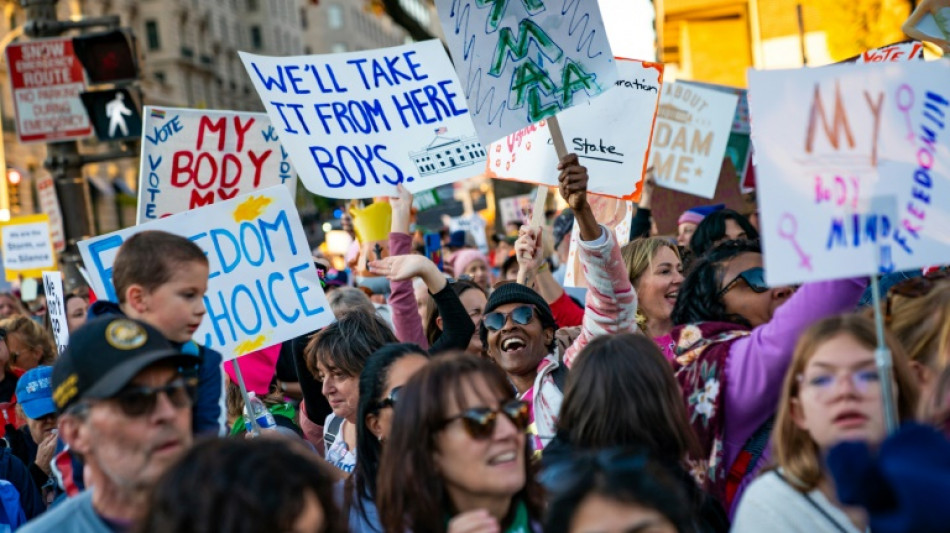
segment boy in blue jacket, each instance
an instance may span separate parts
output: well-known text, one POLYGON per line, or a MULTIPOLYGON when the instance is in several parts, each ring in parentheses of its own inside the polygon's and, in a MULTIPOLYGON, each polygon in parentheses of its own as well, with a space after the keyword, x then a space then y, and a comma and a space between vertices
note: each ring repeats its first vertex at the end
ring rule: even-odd
POLYGON ((186 354, 199 356, 201 361, 198 368, 199 382, 196 401, 193 408, 193 428, 195 435, 212 433, 223 436, 226 430, 226 413, 224 379, 221 354, 193 341, 192 337, 202 321, 206 312, 204 298, 209 277, 209 263, 203 251, 195 244, 184 237, 161 231, 145 231, 136 234, 124 241, 117 253, 112 269, 113 283, 119 303, 100 300, 94 303, 89 311, 89 318, 112 314, 119 314, 148 323, 157 329, 176 347, 186 354))

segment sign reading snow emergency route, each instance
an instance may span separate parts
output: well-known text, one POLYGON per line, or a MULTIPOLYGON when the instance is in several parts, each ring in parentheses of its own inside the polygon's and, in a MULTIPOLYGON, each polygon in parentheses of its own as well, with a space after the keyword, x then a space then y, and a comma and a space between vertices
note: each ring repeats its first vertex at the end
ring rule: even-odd
POLYGON ((92 135, 92 127, 80 97, 85 87, 82 67, 75 55, 71 38, 37 40, 9 45, 6 50, 16 114, 16 130, 21 143, 58 141, 82 138, 92 135))

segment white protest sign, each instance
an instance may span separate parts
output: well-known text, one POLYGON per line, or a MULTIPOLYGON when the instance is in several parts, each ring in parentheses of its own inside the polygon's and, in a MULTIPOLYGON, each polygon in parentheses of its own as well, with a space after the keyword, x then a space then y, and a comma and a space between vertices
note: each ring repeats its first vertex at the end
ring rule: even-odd
POLYGON ((435 0, 442 25, 480 140, 486 145, 600 94, 613 86, 618 76, 597 1, 533 0, 435 0))
MULTIPOLYGON (((598 195, 588 195, 588 199, 597 221, 613 231, 619 246, 623 246, 629 242, 630 234, 630 225, 635 211, 634 204, 629 201, 598 195)), ((575 219, 570 238, 570 244, 564 283, 565 287, 588 288, 586 277, 579 255, 579 227, 575 219)))
POLYGON ((68 344, 69 336, 67 321, 67 315, 65 305, 65 299, 62 280, 62 274, 57 271, 44 271, 42 275, 43 287, 46 298, 46 304, 50 319, 50 325, 53 332, 58 352, 61 355, 68 344))
POLYGON ((37 193, 41 209, 49 218, 51 237, 54 249, 58 252, 62 252, 65 248, 65 239, 62 219, 62 215, 53 177, 48 174, 44 174, 37 179, 37 193))
POLYGON ((756 158, 760 227, 764 246, 767 281, 774 285, 866 275, 880 267, 880 271, 903 270, 950 262, 950 168, 950 130, 945 127, 950 108, 950 61, 879 63, 784 71, 750 71, 750 102, 756 158))
POLYGON ((290 57, 268 57, 239 52, 266 109, 307 189, 320 196, 348 199, 398 195, 396 185, 402 183, 413 193, 480 174, 486 152, 479 142, 456 75, 440 41, 432 40, 398 47, 340 54, 290 57))
POLYGON ((238 195, 280 184, 286 186, 293 196, 296 192, 296 177, 287 152, 281 145, 276 130, 265 113, 258 113, 155 107, 145 106, 140 169, 137 224, 232 198, 238 195))
POLYGON ((334 318, 320 284, 307 241, 292 198, 285 186, 275 186, 211 205, 80 242, 79 248, 94 291, 102 299, 118 301, 112 282, 112 265, 119 247, 124 240, 136 233, 147 230, 161 230, 186 237, 205 251, 209 264, 208 289, 203 299, 208 313, 195 333, 196 341, 221 352, 226 360, 260 348, 273 345, 333 323, 334 318))
MULTIPOLYGON (((615 88, 598 98, 575 106, 559 114, 558 118, 569 150, 578 154, 581 164, 588 168, 590 179, 588 190, 593 193, 623 198, 636 199, 648 160, 662 81, 663 65, 617 58, 618 79, 615 88)), ((556 186, 559 173, 557 166, 559 161, 546 122, 542 120, 490 145, 488 153, 488 173, 492 177, 556 186)))
POLYGON ((663 88, 658 111, 652 147, 652 164, 655 170, 657 185, 709 199, 714 195, 739 96, 692 85, 677 83, 666 83, 663 88))
POLYGON ((57 261, 53 246, 49 222, 49 218, 45 213, 14 218, 0 224, 0 241, 6 278, 7 281, 17 281, 20 277, 27 278, 39 278, 44 270, 57 270, 57 261))

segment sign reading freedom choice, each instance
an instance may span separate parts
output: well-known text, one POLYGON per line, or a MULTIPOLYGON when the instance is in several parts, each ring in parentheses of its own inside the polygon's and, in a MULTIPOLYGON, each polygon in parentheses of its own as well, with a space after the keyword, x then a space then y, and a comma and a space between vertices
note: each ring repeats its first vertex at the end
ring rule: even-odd
POLYGON ((15 107, 17 132, 20 143, 59 141, 82 138, 92 135, 92 127, 80 97, 85 88, 83 69, 74 52, 71 38, 36 39, 25 43, 14 43, 9 45, 6 50, 15 107))
POLYGON ((296 175, 289 161, 289 154, 281 145, 276 131, 266 114, 259 113, 152 107, 146 106, 144 112, 137 224, 235 197, 242 194, 276 185, 285 185, 293 196, 296 192, 296 175))
POLYGON ((275 186, 232 199, 80 242, 79 247, 93 290, 107 300, 118 301, 112 282, 112 268, 118 248, 124 240, 141 231, 162 230, 188 238, 204 250, 209 262, 208 292, 203 296, 207 314, 195 334, 195 339, 210 348, 220 351, 227 360, 264 347, 273 345, 325 326, 335 320, 319 281, 307 241, 291 196, 284 186, 275 186))
POLYGON ((454 70, 440 42, 432 40, 398 47, 338 54, 288 57, 268 57, 239 52, 245 67, 305 186, 315 194, 331 198, 350 199, 397 195, 396 185, 402 183, 410 192, 418 192, 480 174, 486 153, 479 142, 454 70))

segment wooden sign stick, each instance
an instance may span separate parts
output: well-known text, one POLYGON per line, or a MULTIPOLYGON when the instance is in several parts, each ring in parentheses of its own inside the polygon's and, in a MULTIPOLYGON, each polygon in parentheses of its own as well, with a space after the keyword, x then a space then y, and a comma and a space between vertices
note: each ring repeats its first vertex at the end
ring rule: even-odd
MULTIPOLYGON (((543 185, 538 185, 533 209, 530 227, 534 228, 538 228, 542 226, 544 219, 544 207, 546 202, 548 191, 548 187, 543 185)), ((561 159, 568 154, 564 139, 556 116, 553 116, 546 120, 555 147, 558 159, 561 159)))

